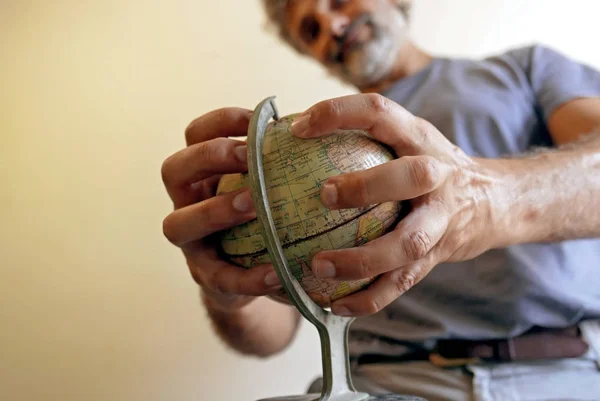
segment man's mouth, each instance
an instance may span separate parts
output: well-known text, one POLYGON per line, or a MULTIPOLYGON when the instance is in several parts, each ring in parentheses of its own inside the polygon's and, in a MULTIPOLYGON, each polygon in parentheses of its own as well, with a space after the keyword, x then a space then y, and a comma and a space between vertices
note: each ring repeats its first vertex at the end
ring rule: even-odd
POLYGON ((337 41, 332 58, 336 62, 342 64, 345 62, 348 52, 360 41, 365 41, 364 36, 369 32, 365 33, 369 28, 369 18, 367 14, 363 14, 352 22, 348 27, 341 38, 337 41))

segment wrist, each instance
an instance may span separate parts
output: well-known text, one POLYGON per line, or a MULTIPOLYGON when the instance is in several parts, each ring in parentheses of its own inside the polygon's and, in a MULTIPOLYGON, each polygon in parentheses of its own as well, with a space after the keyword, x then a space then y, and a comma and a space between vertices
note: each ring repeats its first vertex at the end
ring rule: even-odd
POLYGON ((511 245, 528 243, 552 242, 589 236, 595 232, 593 219, 586 219, 586 206, 594 203, 594 191, 598 186, 594 177, 599 165, 599 151, 589 148, 583 149, 541 150, 525 157, 512 159, 482 159, 481 163, 496 177, 490 197, 493 211, 493 223, 497 232, 495 247, 506 247, 511 245))
POLYGON ((484 234, 490 238, 490 249, 504 248, 513 245, 535 241, 535 232, 541 233, 545 228, 539 224, 542 217, 542 203, 535 203, 536 196, 528 192, 537 190, 531 187, 534 183, 528 182, 535 167, 532 163, 524 159, 477 159, 479 163, 485 171, 486 176, 490 178, 492 184, 488 189, 489 220, 489 231, 484 234))
POLYGON ((229 294, 222 294, 213 292, 200 287, 200 291, 202 302, 209 313, 213 314, 217 313, 223 315, 227 314, 232 315, 241 313, 254 301, 255 297, 244 296, 229 294))

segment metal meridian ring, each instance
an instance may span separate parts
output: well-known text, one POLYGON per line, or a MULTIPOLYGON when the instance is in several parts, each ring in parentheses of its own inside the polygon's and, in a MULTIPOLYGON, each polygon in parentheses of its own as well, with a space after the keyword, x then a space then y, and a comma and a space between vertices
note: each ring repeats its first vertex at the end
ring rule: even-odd
POLYGON ((338 318, 315 303, 306 293, 292 274, 279 239, 269 203, 267 188, 264 175, 263 156, 262 151, 266 130, 271 118, 278 120, 279 115, 274 102, 274 97, 269 97, 261 102, 257 107, 250 121, 248 136, 248 167, 253 199, 257 212, 257 218, 260 224, 269 255, 281 282, 290 299, 303 315, 312 323, 321 327, 327 319, 338 318))
POLYGON ((248 133, 248 169, 252 195, 257 214, 257 219, 260 225, 270 259, 289 298, 304 317, 316 327, 320 336, 323 368, 323 388, 321 397, 318 401, 356 401, 368 399, 369 394, 356 392, 351 380, 349 364, 347 338, 349 327, 354 318, 337 316, 317 305, 306 293, 292 273, 280 242, 272 215, 265 181, 262 150, 266 131, 271 118, 279 119, 279 115, 272 96, 267 98, 258 104, 251 118, 248 133))

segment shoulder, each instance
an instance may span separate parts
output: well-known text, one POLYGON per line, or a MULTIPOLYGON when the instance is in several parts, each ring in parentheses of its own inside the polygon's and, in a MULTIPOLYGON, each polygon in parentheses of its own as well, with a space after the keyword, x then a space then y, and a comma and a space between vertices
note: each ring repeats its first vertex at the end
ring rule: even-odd
POLYGON ((526 45, 511 47, 499 54, 503 55, 502 54, 513 57, 530 57, 535 55, 552 54, 557 54, 560 52, 558 50, 546 44, 542 43, 535 42, 526 45))
POLYGON ((534 59, 542 57, 546 54, 555 52, 556 51, 541 43, 533 43, 533 44, 511 47, 501 52, 495 53, 486 57, 485 60, 490 61, 504 61, 518 64, 522 68, 527 69, 531 64, 534 59))
POLYGON ((500 53, 488 57, 489 60, 501 60, 513 63, 517 65, 529 75, 542 71, 548 66, 563 67, 579 65, 578 62, 565 52, 547 44, 539 43, 532 43, 526 45, 510 48, 500 53))

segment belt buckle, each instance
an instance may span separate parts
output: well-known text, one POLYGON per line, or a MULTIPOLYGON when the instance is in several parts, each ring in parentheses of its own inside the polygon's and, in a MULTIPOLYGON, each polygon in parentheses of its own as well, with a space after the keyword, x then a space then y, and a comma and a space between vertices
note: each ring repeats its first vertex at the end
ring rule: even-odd
POLYGON ((436 366, 442 368, 459 367, 467 365, 480 363, 481 359, 476 357, 470 358, 458 358, 450 359, 444 357, 438 353, 434 352, 429 355, 429 361, 436 366))

